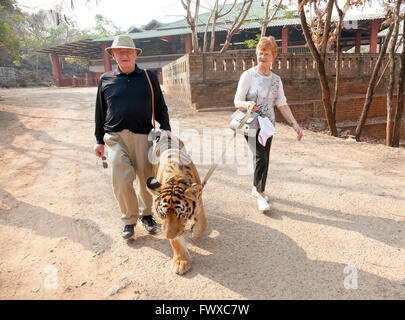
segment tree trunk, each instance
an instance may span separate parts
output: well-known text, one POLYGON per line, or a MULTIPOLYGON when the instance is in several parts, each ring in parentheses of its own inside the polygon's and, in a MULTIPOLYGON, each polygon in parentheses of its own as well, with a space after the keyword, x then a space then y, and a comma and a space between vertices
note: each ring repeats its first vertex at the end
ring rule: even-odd
POLYGON ((215 19, 214 19, 211 30, 211 37, 210 48, 210 52, 214 52, 215 48, 215 43, 216 39, 215 35, 216 21, 215 19))
POLYGON ((336 56, 336 71, 335 84, 334 99, 332 103, 332 112, 335 116, 336 118, 336 107, 338 99, 339 90, 340 72, 340 66, 341 44, 341 33, 344 15, 342 11, 338 6, 337 1, 335 1, 335 5, 338 12, 339 18, 338 26, 337 31, 337 36, 336 45, 337 49, 336 56))
POLYGON ((181 0, 181 3, 186 11, 187 11, 187 15, 186 20, 190 27, 192 34, 192 42, 193 52, 199 52, 198 37, 197 33, 198 23, 199 10, 200 4, 200 0, 196 0, 194 17, 192 16, 191 11, 191 0, 187 0, 187 3, 184 2, 184 0, 181 0))
POLYGON ((192 33, 193 37, 192 38, 193 48, 193 52, 197 53, 198 51, 199 53, 198 35, 197 29, 198 27, 199 9, 200 4, 200 0, 196 0, 196 5, 195 14, 193 19, 194 24, 194 28, 192 29, 192 33))
POLYGON ((356 130, 355 137, 356 141, 359 141, 364 124, 366 120, 367 116, 373 97, 379 70, 380 70, 382 59, 386 52, 388 44, 392 34, 393 28, 393 23, 390 26, 381 51, 379 53, 378 58, 371 76, 367 90, 365 101, 362 111, 356 130))
POLYGON ((403 105, 405 86, 405 18, 403 19, 402 42, 403 47, 400 59, 400 71, 397 95, 397 100, 395 117, 394 122, 393 130, 392 147, 399 147, 400 129, 401 129, 402 117, 403 105))
POLYGON ((395 47, 398 36, 399 23, 400 21, 399 15, 399 11, 401 0, 396 0, 394 14, 393 18, 394 20, 394 29, 389 48, 389 56, 390 66, 389 81, 387 91, 387 109, 386 132, 386 146, 392 146, 393 124, 393 95, 395 84, 395 71, 396 67, 395 58, 395 47))
POLYGON ((210 48, 210 52, 214 52, 215 50, 215 46, 216 36, 215 32, 217 19, 218 19, 218 1, 216 1, 214 9, 215 11, 214 18, 211 29, 211 37, 210 48))
POLYGON ((222 9, 219 9, 218 2, 218 0, 215 1, 214 9, 215 13, 211 31, 211 35, 210 52, 214 52, 215 50, 215 45, 216 39, 215 34, 216 24, 218 19, 223 17, 230 13, 232 11, 236 4, 237 0, 234 0, 234 2, 232 6, 226 12, 221 14, 221 13, 224 8, 226 0, 224 3, 221 8, 222 9))
POLYGON ((264 37, 266 33, 266 30, 268 25, 273 19, 281 6, 283 0, 280 0, 279 4, 278 5, 274 11, 271 18, 268 18, 269 7, 270 3, 271 0, 266 0, 265 9, 265 15, 262 26, 261 31, 261 37, 264 37))
POLYGON ((207 22, 204 34, 203 45, 203 51, 205 54, 207 47, 207 36, 209 24, 211 20, 212 16, 214 12, 214 9, 212 9, 211 13, 207 22))
MULTIPOLYGON (((395 83, 395 54, 390 49, 389 56, 390 65, 389 80, 387 90, 387 106, 386 129, 386 144, 387 146, 391 146, 392 137, 393 129, 393 95, 395 83)), ((392 42, 395 42, 395 36, 394 34, 392 42)))
POLYGON ((191 26, 192 36, 192 52, 196 53, 199 52, 198 38, 197 31, 195 26, 191 26))
POLYGON ((325 59, 327 46, 326 46, 329 33, 330 22, 333 5, 334 0, 329 0, 328 6, 329 8, 326 20, 323 36, 327 38, 322 41, 322 50, 320 55, 313 41, 309 30, 302 1, 299 1, 300 6, 299 9, 300 20, 303 33, 312 55, 317 64, 317 69, 320 82, 322 90, 322 100, 324 108, 326 118, 330 132, 331 136, 338 136, 336 125, 335 115, 332 110, 331 96, 324 63, 325 59))
POLYGON ((35 75, 37 81, 39 77, 38 73, 39 75, 39 54, 36 54, 36 60, 35 71, 35 75))
POLYGON ((322 89, 322 100, 324 108, 327 121, 331 135, 337 137, 338 135, 336 124, 335 114, 333 113, 329 86, 326 74, 324 63, 320 63, 317 68, 320 81, 322 89))

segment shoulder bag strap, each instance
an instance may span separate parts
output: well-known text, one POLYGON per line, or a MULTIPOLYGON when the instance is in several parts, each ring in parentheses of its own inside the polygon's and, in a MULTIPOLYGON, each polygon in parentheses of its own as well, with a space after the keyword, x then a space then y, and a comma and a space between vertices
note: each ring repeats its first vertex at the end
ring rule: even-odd
POLYGON ((148 81, 150 87, 152 100, 152 108, 153 124, 153 128, 155 131, 155 122, 154 105, 154 93, 151 81, 146 69, 144 71, 148 81))

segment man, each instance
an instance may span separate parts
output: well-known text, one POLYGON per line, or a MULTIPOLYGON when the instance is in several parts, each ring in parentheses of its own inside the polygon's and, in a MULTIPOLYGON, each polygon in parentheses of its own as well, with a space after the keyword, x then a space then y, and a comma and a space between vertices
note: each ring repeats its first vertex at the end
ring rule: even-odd
MULTIPOLYGON (((95 155, 101 158, 104 154, 104 142, 108 147, 108 154, 112 169, 112 181, 114 194, 119 204, 122 215, 123 227, 121 234, 122 238, 129 239, 134 236, 134 228, 139 217, 148 233, 154 233, 157 227, 152 215, 152 198, 146 187, 146 179, 152 175, 152 166, 148 158, 148 151, 152 144, 148 139, 148 135, 152 128, 152 115, 151 90, 145 72, 135 64, 137 57, 142 53, 142 49, 136 47, 131 37, 123 35, 116 36, 111 47, 105 49, 112 56, 118 65, 117 69, 103 74, 99 82, 96 102, 95 119, 96 126, 95 133, 97 143, 94 148, 95 155), (135 188, 132 186, 135 179, 135 188)), ((155 117, 164 133, 170 135, 170 128, 168 112, 157 77, 153 73, 148 72, 154 92, 154 109, 155 117)))

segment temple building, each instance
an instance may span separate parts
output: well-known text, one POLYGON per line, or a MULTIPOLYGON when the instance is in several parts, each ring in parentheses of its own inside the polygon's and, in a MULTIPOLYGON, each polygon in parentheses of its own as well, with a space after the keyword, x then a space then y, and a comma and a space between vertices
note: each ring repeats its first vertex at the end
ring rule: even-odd
MULTIPOLYGON (((86 39, 40 50, 38 52, 49 53, 51 57, 56 86, 92 86, 96 85, 101 74, 114 68, 115 61, 105 52, 105 48, 111 45, 113 37, 101 39, 86 39), (63 78, 58 58, 63 56, 77 57, 87 59, 89 64, 89 71, 86 78, 75 78, 69 79, 63 78)), ((155 71, 162 83, 162 67, 188 53, 192 53, 192 45, 191 30, 185 18, 171 23, 161 23, 155 20, 140 28, 134 28, 129 34, 133 39, 137 47, 143 48, 143 53, 137 60, 139 67, 155 71)), ((358 54, 363 46, 368 46, 370 53, 376 53, 383 37, 378 37, 384 17, 384 13, 360 14, 353 14, 349 11, 345 18, 341 38, 342 51, 351 50, 358 54)), ((279 10, 273 19, 268 25, 266 35, 274 36, 279 45, 280 53, 303 53, 308 52, 300 23, 297 10, 279 10)), ((246 19, 238 31, 232 38, 229 50, 247 49, 246 40, 255 39, 261 29, 261 20, 264 15, 265 9, 262 1, 255 1, 252 6, 246 19)), ((225 42, 228 28, 232 23, 239 10, 235 7, 232 11, 216 24, 215 33, 215 44, 214 51, 220 51, 225 42)), ((210 16, 209 12, 199 15, 197 31, 200 52, 203 48, 203 42, 205 31, 207 38, 207 52, 209 49, 212 31, 212 24, 207 25, 210 16)), ((226 12, 228 8, 225 6, 222 12, 226 12)), ((332 18, 337 21, 337 16, 332 18)))

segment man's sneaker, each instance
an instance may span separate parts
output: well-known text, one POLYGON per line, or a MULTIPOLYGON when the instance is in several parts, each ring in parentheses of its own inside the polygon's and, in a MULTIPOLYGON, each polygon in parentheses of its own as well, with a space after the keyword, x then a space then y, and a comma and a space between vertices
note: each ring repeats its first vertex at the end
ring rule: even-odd
POLYGON ((267 202, 265 198, 261 197, 257 199, 258 210, 261 211, 266 211, 270 210, 270 206, 268 202, 267 202))
MULTIPOLYGON (((259 196, 259 192, 258 194, 256 187, 253 187, 252 190, 252 196, 256 198, 260 197, 259 196)), ((264 197, 267 202, 269 201, 269 198, 266 194, 265 197, 264 197)))
POLYGON ((131 224, 133 225, 125 225, 121 233, 122 238, 126 240, 132 238, 134 235, 134 228, 135 224, 131 224))
POLYGON ((146 231, 151 234, 156 232, 157 228, 157 224, 156 223, 151 215, 147 216, 143 216, 141 219, 142 224, 144 225, 146 231))

